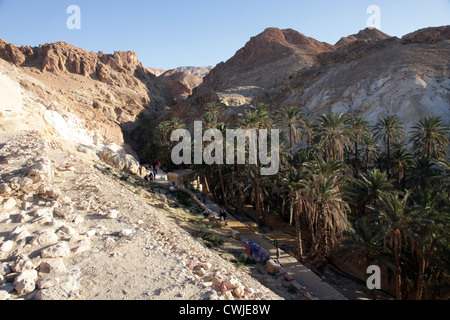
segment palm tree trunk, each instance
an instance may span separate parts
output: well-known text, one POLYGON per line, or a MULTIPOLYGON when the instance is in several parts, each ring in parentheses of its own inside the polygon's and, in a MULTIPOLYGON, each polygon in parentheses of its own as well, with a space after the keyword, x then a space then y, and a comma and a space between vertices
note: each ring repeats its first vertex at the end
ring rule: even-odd
POLYGON ((416 300, 422 300, 424 284, 425 264, 425 263, 422 257, 420 257, 419 260, 419 269, 417 283, 416 300))
POLYGON ((387 141, 387 167, 386 165, 387 169, 387 173, 389 179, 391 177, 390 170, 390 139, 388 136, 387 141))
POLYGON ((395 274, 396 284, 395 288, 396 292, 396 299, 401 301, 402 297, 401 289, 402 285, 401 271, 400 258, 400 254, 399 243, 401 235, 396 234, 395 236, 394 234, 394 248, 396 264, 395 269, 395 274))
POLYGON ((293 219, 294 207, 295 199, 291 199, 290 212, 290 224, 292 227, 293 223, 293 219))
POLYGON ((226 193, 224 185, 224 183, 222 175, 221 165, 219 163, 218 165, 218 169, 219 175, 221 186, 221 187, 223 198, 225 209, 228 210, 228 205, 226 193))
POLYGON ((293 133, 292 126, 289 126, 289 132, 290 140, 290 144, 292 155, 293 159, 294 157, 294 148, 293 133))
POLYGON ((300 207, 301 208, 297 208, 295 215, 296 226, 297 240, 297 257, 300 262, 302 261, 303 251, 302 240, 302 236, 300 222, 300 213, 304 210, 300 210, 302 209, 302 202, 299 203, 300 207))

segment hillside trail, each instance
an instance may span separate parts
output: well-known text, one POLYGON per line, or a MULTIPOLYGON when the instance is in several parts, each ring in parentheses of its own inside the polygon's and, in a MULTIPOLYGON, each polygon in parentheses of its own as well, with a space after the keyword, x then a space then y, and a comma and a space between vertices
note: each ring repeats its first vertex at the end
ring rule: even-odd
MULTIPOLYGON (((304 293, 308 298, 312 297, 321 300, 366 300, 372 298, 366 286, 362 283, 356 280, 338 273, 336 269, 326 268, 323 272, 319 272, 300 262, 295 258, 296 242, 295 228, 281 220, 279 216, 271 216, 269 222, 270 228, 255 228, 255 224, 247 221, 251 221, 253 207, 247 206, 244 210, 247 216, 228 215, 226 228, 230 230, 235 230, 239 232, 241 236, 257 244, 266 250, 275 261, 277 254, 277 249, 274 242, 278 241, 280 249, 280 257, 279 261, 283 269, 295 280, 293 282, 299 291, 304 293)), ((219 212, 225 209, 210 199, 207 199, 207 205, 214 211, 219 212)), ((377 293, 385 298, 389 298, 381 293, 377 293)))
MULTIPOLYGON (((10 299, 28 299, 59 300, 73 299, 92 300, 194 300, 249 299, 278 300, 282 298, 256 280, 215 253, 164 216, 159 209, 149 205, 122 178, 122 173, 106 165, 88 153, 67 151, 63 145, 43 139, 38 132, 11 132, 6 134, 0 133, 0 151, 2 162, 0 166, 2 184, 12 183, 13 175, 18 178, 32 171, 38 158, 42 160, 52 175, 52 179, 29 185, 26 190, 20 190, 3 196, 3 200, 13 199, 16 206, 11 207, 0 223, 0 236, 6 240, 11 239, 12 250, 0 257, 0 264, 13 266, 17 256, 33 261, 27 265, 40 273, 34 291, 21 294, 15 291, 13 281, 18 275, 9 271, 5 278, 7 282, 0 290, 8 290, 4 295, 10 299), (78 269, 76 278, 69 274, 46 274, 39 266, 42 253, 48 246, 62 244, 69 249, 61 259, 68 270, 78 269), (19 242, 10 237, 17 228, 25 228, 30 235, 19 242), (222 291, 220 285, 223 280, 233 283, 237 290, 222 291), (57 281, 63 278, 71 280, 71 288, 58 287, 57 281), (42 239, 43 230, 52 237, 41 243, 33 239, 42 239), (45 201, 41 189, 54 198, 45 201), (45 210, 46 217, 36 217, 37 213, 45 210), (23 192, 32 196, 22 197, 23 192), (46 287, 42 286, 44 278, 46 287)), ((158 203, 166 202, 166 195, 153 193, 152 198, 158 203)))

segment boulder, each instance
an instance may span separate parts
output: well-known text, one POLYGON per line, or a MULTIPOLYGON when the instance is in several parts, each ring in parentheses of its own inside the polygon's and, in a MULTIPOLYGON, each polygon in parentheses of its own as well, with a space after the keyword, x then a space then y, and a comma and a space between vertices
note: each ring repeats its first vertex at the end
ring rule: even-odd
POLYGON ((119 214, 119 211, 115 210, 111 210, 106 216, 107 219, 117 219, 119 214))
POLYGON ((36 287, 36 281, 38 278, 38 274, 36 270, 25 270, 17 276, 14 282, 15 288, 16 291, 20 294, 26 293, 30 293, 34 291, 36 287))
POLYGON ((28 257, 23 254, 19 254, 10 265, 11 270, 16 273, 18 273, 22 272, 26 270, 30 270, 34 269, 34 266, 32 262, 28 257))
POLYGON ((66 242, 62 242, 41 250, 41 257, 44 258, 60 258, 69 257, 70 255, 70 250, 66 242))
POLYGON ((2 252, 7 253, 11 251, 14 245, 14 242, 10 240, 5 242, 4 242, 0 244, 0 252, 2 252))
POLYGON ((35 296, 35 300, 66 300, 75 297, 79 295, 81 277, 81 273, 78 267, 72 266, 67 269, 67 273, 65 276, 61 276, 44 278, 38 281, 38 288, 40 289, 35 296))
POLYGON ((1 290, 0 291, 0 301, 2 301, 9 300, 11 296, 7 291, 1 290))
POLYGON ((31 245, 42 246, 46 246, 58 242, 58 237, 53 229, 45 229, 37 232, 37 235, 32 239, 30 243, 31 245))
POLYGON ((106 163, 117 169, 124 171, 128 173, 139 177, 141 172, 140 167, 141 169, 140 163, 132 155, 126 154, 117 153, 113 151, 101 151, 99 154, 99 158, 106 163))
POLYGON ((53 275, 62 275, 66 273, 66 267, 62 259, 60 258, 44 258, 46 259, 42 259, 42 261, 40 265, 40 272, 47 273, 53 275))
POLYGON ((6 211, 12 211, 17 206, 17 202, 14 198, 10 198, 4 202, 0 207, 1 210, 6 211))

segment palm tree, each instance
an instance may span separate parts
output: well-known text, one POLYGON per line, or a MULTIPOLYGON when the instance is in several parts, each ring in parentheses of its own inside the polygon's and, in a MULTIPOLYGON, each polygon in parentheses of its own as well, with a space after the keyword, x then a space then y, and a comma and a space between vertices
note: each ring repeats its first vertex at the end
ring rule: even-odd
MULTIPOLYGON (((211 129, 217 129, 223 133, 225 130, 225 124, 217 121, 220 113, 221 107, 218 103, 212 103, 208 105, 208 111, 205 115, 203 121, 203 130, 205 131, 211 129)), ((222 195, 225 209, 228 210, 227 191, 226 193, 225 182, 223 176, 223 168, 221 163, 217 163, 217 167, 222 195)))
POLYGON ((207 105, 205 115, 211 117, 211 120, 216 123, 219 122, 219 118, 222 116, 224 109, 222 105, 218 102, 212 102, 207 105))
POLYGON ((350 135, 352 142, 353 140, 354 148, 354 157, 358 159, 359 157, 359 146, 367 134, 368 130, 368 125, 369 123, 361 117, 359 116, 353 116, 349 118, 348 119, 348 124, 350 128, 350 135))
POLYGON ((391 176, 390 164, 391 158, 390 156, 391 152, 391 144, 399 141, 405 134, 404 130, 403 125, 398 117, 393 115, 385 115, 384 117, 380 118, 374 128, 376 138, 383 141, 385 145, 387 157, 386 160, 386 171, 390 179, 391 176))
POLYGON ((390 192, 388 193, 383 193, 380 199, 379 218, 382 225, 385 231, 386 236, 390 237, 390 246, 394 251, 395 263, 395 267, 394 271, 395 275, 395 288, 397 301, 402 299, 402 274, 401 263, 402 249, 404 245, 404 239, 408 236, 410 220, 411 220, 408 210, 408 203, 411 193, 407 192, 403 197, 397 192, 390 192))
POLYGON ((440 272, 440 268, 436 265, 445 265, 445 262, 439 263, 443 256, 439 254, 439 247, 448 251, 448 241, 449 237, 447 225, 448 225, 449 213, 442 209, 448 202, 448 195, 444 192, 437 192, 432 189, 428 189, 419 194, 414 200, 414 205, 412 213, 413 219, 412 227, 413 233, 411 246, 413 257, 417 260, 418 266, 416 289, 416 299, 419 300, 423 299, 426 288, 430 285, 433 278, 429 276, 427 282, 426 275, 434 272, 430 269, 440 272))
POLYGON ((366 214, 366 210, 368 206, 377 208, 382 194, 389 191, 393 189, 392 185, 387 178, 387 174, 376 169, 373 171, 369 172, 366 174, 361 174, 359 179, 355 181, 356 186, 352 194, 358 203, 357 210, 359 216, 363 218, 366 214))
POLYGON ((315 125, 313 121, 306 119, 304 121, 303 119, 301 130, 301 135, 305 137, 306 139, 306 146, 308 150, 311 148, 314 137, 314 135, 315 125))
POLYGON ((305 215, 312 232, 313 255, 316 255, 315 262, 320 262, 326 257, 339 239, 341 239, 344 233, 349 227, 347 216, 349 209, 348 204, 343 200, 344 196, 343 191, 344 178, 340 173, 344 169, 343 163, 333 160, 327 162, 317 157, 314 162, 308 165, 309 169, 307 180, 309 182, 305 188, 305 215))
POLYGON ((269 129, 271 128, 274 121, 272 115, 270 111, 270 107, 266 104, 262 103, 260 103, 253 107, 252 108, 256 114, 258 119, 259 127, 256 129, 269 129))
POLYGON ((407 149, 404 143, 400 142, 393 145, 393 151, 391 156, 392 158, 392 172, 396 179, 396 183, 397 187, 400 187, 400 182, 404 179, 405 175, 405 171, 412 165, 412 155, 407 149))
POLYGON ((383 249, 383 233, 380 225, 366 217, 361 218, 363 219, 359 219, 353 223, 352 229, 349 230, 345 239, 341 243, 339 248, 336 252, 336 255, 342 256, 344 262, 346 262, 350 259, 358 258, 358 262, 362 267, 364 273, 371 264, 383 265, 385 267, 391 266, 391 262, 388 255, 383 249))
POLYGON ((361 164, 361 161, 359 151, 360 144, 361 144, 368 131, 368 122, 363 119, 362 117, 358 116, 352 116, 347 119, 347 121, 349 128, 349 134, 353 144, 353 148, 354 152, 353 154, 353 158, 349 160, 350 164, 352 165, 355 177, 357 176, 358 170, 361 164))
POLYGON ((349 149, 353 149, 350 138, 350 131, 347 122, 346 116, 342 113, 339 114, 330 113, 319 116, 318 121, 318 125, 316 129, 316 134, 319 140, 319 146, 324 150, 326 159, 331 159, 343 161, 344 159, 344 152, 345 148, 349 149))
POLYGON ((376 138, 372 135, 367 134, 363 136, 362 147, 363 161, 364 165, 365 163, 366 171, 368 171, 370 166, 371 167, 375 165, 375 163, 376 159, 380 157, 380 151, 378 143, 376 138))
POLYGON ((277 115, 278 119, 277 123, 279 127, 283 130, 287 130, 287 132, 289 139, 292 155, 294 158, 294 146, 295 142, 301 141, 301 131, 299 127, 301 126, 303 121, 302 119, 303 115, 299 108, 295 106, 286 106, 280 110, 277 115))
POLYGON ((448 151, 450 130, 448 125, 443 122, 442 117, 430 116, 425 116, 416 123, 412 128, 412 133, 410 141, 413 145, 413 150, 418 154, 428 159, 434 159, 443 158, 448 151))

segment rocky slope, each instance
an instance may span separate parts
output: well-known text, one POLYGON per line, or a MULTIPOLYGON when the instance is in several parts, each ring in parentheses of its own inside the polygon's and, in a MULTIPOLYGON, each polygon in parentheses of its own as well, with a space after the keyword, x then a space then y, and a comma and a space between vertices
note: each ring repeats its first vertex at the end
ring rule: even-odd
POLYGON ((19 84, 23 97, 32 97, 31 101, 39 103, 47 108, 53 107, 57 109, 65 108, 82 119, 91 120, 87 124, 92 130, 96 130, 103 139, 107 139, 119 145, 123 144, 128 133, 134 129, 134 123, 137 115, 143 112, 151 118, 157 118, 164 112, 165 108, 173 105, 173 99, 169 87, 142 66, 134 52, 117 52, 113 54, 95 53, 81 49, 63 42, 42 45, 38 47, 18 47, 0 39, 0 57, 2 73, 19 84))
POLYGON ((182 67, 177 67, 176 70, 189 73, 194 76, 199 78, 202 79, 214 68, 213 66, 201 67, 186 66, 182 67))
POLYGON ((0 51, 0 299, 37 299, 41 300, 70 299, 110 299, 114 300, 131 299, 278 299, 282 298, 228 261, 223 259, 165 217, 159 210, 149 205, 146 199, 163 206, 170 201, 173 206, 178 205, 170 194, 159 192, 146 193, 146 198, 139 197, 121 178, 133 174, 139 182, 145 171, 124 141, 128 130, 132 130, 136 116, 143 111, 156 119, 172 101, 169 87, 143 69, 134 52, 118 52, 112 55, 94 54, 63 43, 27 48, 1 42, 0 51), (222 291, 222 284, 226 284, 228 290, 222 291))
POLYGON ((450 81, 449 76, 450 46, 449 27, 423 29, 400 38, 390 38, 379 40, 357 40, 342 46, 333 52, 320 54, 318 58, 320 64, 313 68, 303 70, 292 74, 277 92, 260 97, 262 101, 277 105, 292 104, 302 106, 303 111, 312 118, 322 113, 331 112, 345 112, 362 115, 372 122, 376 122, 379 116, 386 113, 397 114, 405 123, 412 123, 422 116, 429 115, 442 116, 445 121, 450 123, 450 81))
MULTIPOLYGON (((62 146, 34 131, 0 133, 0 300, 13 299, 61 300, 72 299, 95 300, 138 300, 153 299, 176 300, 227 299, 280 299, 282 298, 211 251, 204 245, 163 216, 156 208, 150 206, 134 192, 108 174, 112 170, 91 156, 69 152, 62 146), (222 291, 221 286, 224 282, 229 290, 222 291)), ((156 191, 146 196, 164 205, 171 196, 156 191)))
POLYGON ((192 94, 193 89, 199 86, 202 82, 202 78, 196 76, 186 71, 181 71, 174 69, 165 72, 158 77, 171 88, 172 95, 176 101, 180 101, 184 100, 192 94))
POLYGON ((335 45, 338 48, 348 44, 355 41, 362 41, 366 40, 373 41, 387 39, 392 37, 374 28, 373 29, 369 28, 365 28, 367 29, 362 30, 356 34, 350 35, 346 37, 342 37, 335 45))
POLYGON ((407 35, 400 39, 389 36, 375 29, 365 29, 354 35, 344 37, 334 46, 306 37, 295 31, 270 28, 252 39, 229 60, 216 66, 205 78, 203 84, 194 90, 191 98, 174 106, 166 117, 177 116, 183 118, 188 124, 200 117, 206 104, 217 99, 226 106, 225 120, 234 119, 251 104, 265 102, 276 108, 289 104, 300 105, 307 116, 313 118, 320 113, 346 111, 365 116, 374 121, 381 113, 396 113, 405 122, 414 121, 424 115, 434 114, 443 116, 446 122, 450 122, 448 65, 449 57, 449 26, 419 30, 407 35))

